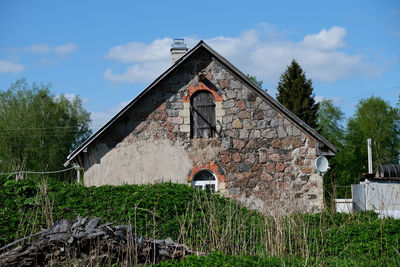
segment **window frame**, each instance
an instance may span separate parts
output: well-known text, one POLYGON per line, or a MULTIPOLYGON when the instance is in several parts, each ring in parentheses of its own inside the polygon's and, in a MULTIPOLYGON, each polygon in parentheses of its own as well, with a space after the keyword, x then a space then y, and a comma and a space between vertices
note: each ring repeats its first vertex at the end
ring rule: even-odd
POLYGON ((217 192, 218 190, 218 178, 215 174, 215 173, 207 169, 204 169, 200 170, 194 174, 191 184, 193 188, 198 189, 204 190, 207 189, 207 185, 214 185, 214 190, 215 191, 211 190, 213 192, 217 192), (196 182, 196 176, 200 174, 202 172, 207 172, 213 176, 214 180, 197 180, 196 182), (200 187, 202 188, 199 188, 200 187))

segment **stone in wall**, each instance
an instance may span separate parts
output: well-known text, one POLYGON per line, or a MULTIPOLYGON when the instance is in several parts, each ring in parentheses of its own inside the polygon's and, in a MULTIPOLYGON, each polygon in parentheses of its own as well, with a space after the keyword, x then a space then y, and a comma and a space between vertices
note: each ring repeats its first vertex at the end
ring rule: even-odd
POLYGON ((150 183, 159 181, 164 169, 166 178, 171 180, 173 174, 177 182, 188 183, 188 178, 193 168, 213 163, 224 173, 223 189, 222 193, 227 196, 233 198, 250 207, 265 211, 289 212, 297 209, 308 212, 319 211, 323 206, 322 180, 313 166, 316 150, 316 141, 308 136, 288 118, 284 117, 260 95, 250 89, 237 77, 225 69, 217 60, 212 58, 206 53, 200 54, 196 58, 184 63, 166 78, 161 84, 145 97, 105 136, 93 150, 97 156, 85 167, 86 171, 85 176, 94 184, 111 184, 115 181, 109 177, 125 177, 118 183, 136 183, 140 177, 150 183), (219 122, 215 138, 205 139, 190 139, 190 96, 196 90, 210 90, 216 99, 216 118, 219 122), (155 146, 146 157, 149 162, 147 166, 144 162, 132 168, 126 167, 144 154, 134 149, 136 145, 143 142, 147 144, 143 148, 155 146), (159 154, 164 152, 166 165, 160 163, 159 154), (119 170, 117 176, 112 176, 111 172, 116 166, 119 170), (180 171, 174 164, 182 165, 180 171), (202 77, 199 81, 199 72, 202 77))

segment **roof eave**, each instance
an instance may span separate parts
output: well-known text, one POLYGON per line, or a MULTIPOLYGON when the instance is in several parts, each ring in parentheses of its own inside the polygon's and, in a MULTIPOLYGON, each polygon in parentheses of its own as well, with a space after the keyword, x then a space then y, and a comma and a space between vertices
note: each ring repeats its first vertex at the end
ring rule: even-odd
POLYGON ((75 158, 79 154, 92 142, 106 130, 124 114, 129 109, 139 100, 145 95, 163 79, 179 66, 184 61, 193 54, 202 46, 217 58, 234 73, 238 76, 251 88, 264 97, 267 101, 284 114, 287 118, 291 119, 312 136, 324 144, 336 154, 338 150, 328 141, 294 114, 259 87, 244 74, 227 60, 210 47, 202 39, 198 44, 180 58, 170 67, 147 87, 128 104, 122 109, 110 120, 72 152, 67 157, 67 163, 75 158))
POLYGON ((140 99, 145 95, 157 84, 165 77, 169 74, 181 64, 185 59, 189 57, 201 46, 206 43, 201 40, 197 45, 180 58, 162 74, 149 85, 138 95, 129 103, 122 109, 111 119, 104 125, 87 139, 79 146, 72 152, 67 156, 67 160, 68 160, 65 164, 73 159, 80 153, 94 140, 99 136, 106 130, 115 122, 129 109, 140 99))
POLYGON ((251 80, 243 73, 233 65, 230 62, 220 55, 205 43, 202 45, 205 47, 237 75, 252 88, 263 96, 268 102, 274 106, 288 117, 294 121, 298 124, 304 129, 312 136, 324 144, 336 154, 338 152, 337 148, 317 132, 280 103, 268 94, 251 80))

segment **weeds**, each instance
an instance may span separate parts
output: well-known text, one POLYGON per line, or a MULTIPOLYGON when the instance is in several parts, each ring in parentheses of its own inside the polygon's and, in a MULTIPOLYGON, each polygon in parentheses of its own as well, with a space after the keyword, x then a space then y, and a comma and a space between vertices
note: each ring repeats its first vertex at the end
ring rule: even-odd
MULTIPOLYGON (((74 218, 79 215, 102 218, 106 221, 132 225, 131 233, 152 238, 163 238, 170 237, 178 243, 183 243, 196 251, 207 253, 218 251, 224 255, 243 255, 261 257, 295 258, 305 265, 319 263, 347 262, 351 265, 359 260, 363 262, 391 262, 400 257, 400 221, 392 219, 378 219, 376 215, 370 212, 356 213, 348 215, 331 212, 325 212, 313 215, 297 213, 284 216, 265 216, 259 212, 247 209, 216 194, 195 190, 185 185, 167 183, 152 185, 142 185, 106 186, 86 188, 80 185, 63 183, 48 179, 39 183, 28 180, 16 181, 8 180, 2 184, 0 206, 0 246, 12 241, 18 237, 37 232, 42 228, 47 228, 50 222, 64 218, 74 218)), ((128 254, 124 264, 135 263, 135 255, 128 254)))

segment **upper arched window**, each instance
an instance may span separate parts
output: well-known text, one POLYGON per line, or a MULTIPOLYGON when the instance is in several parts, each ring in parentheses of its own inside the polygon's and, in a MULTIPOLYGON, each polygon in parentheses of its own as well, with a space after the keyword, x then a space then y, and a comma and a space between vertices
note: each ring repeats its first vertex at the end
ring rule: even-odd
POLYGON ((215 114, 215 103, 213 95, 209 92, 205 90, 200 90, 194 94, 191 98, 191 138, 210 138, 215 136, 215 121, 216 123, 215 114))

